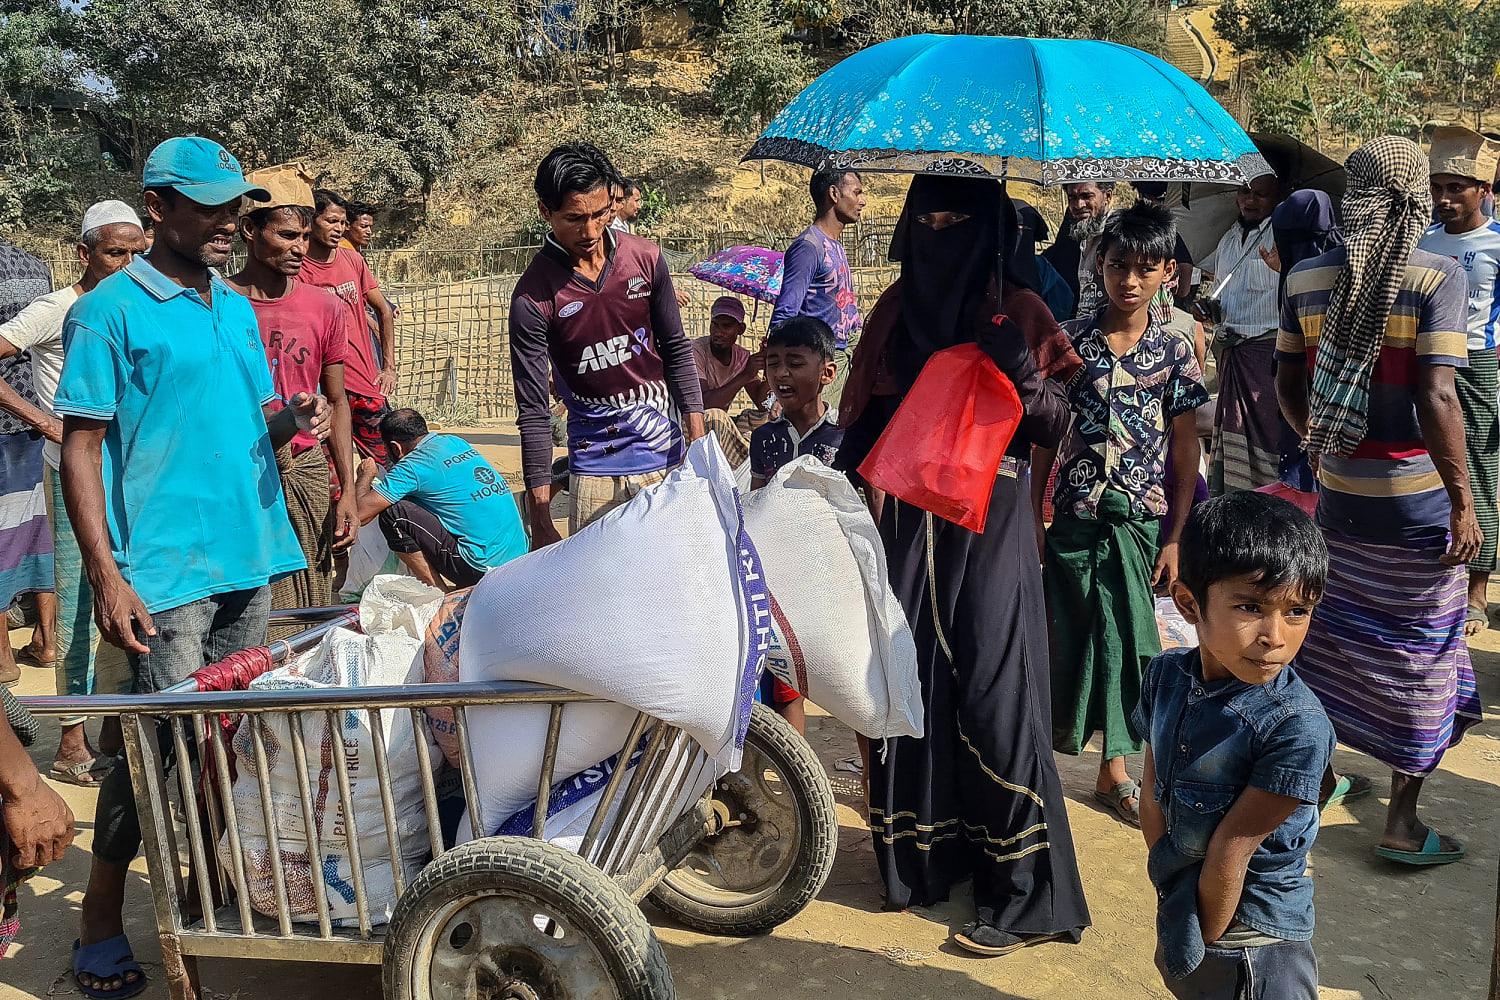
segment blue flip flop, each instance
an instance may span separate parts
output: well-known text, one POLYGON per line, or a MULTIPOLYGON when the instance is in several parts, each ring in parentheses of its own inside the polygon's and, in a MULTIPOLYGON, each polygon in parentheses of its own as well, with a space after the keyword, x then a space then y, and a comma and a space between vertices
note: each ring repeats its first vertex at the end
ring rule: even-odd
POLYGON ((1359 775, 1346 775, 1339 776, 1334 789, 1328 798, 1319 802, 1317 807, 1320 812, 1333 805, 1365 797, 1373 793, 1373 784, 1369 779, 1359 775), (1364 784, 1356 789, 1353 782, 1357 778, 1363 780, 1364 784))
POLYGON ((1459 843, 1456 850, 1443 850, 1439 835, 1429 827, 1422 849, 1416 852, 1399 850, 1377 845, 1376 854, 1381 857, 1394 862, 1415 866, 1428 866, 1445 864, 1459 861, 1465 857, 1466 849, 1459 843))
POLYGON ((148 981, 143 969, 134 959, 128 939, 124 934, 84 947, 76 939, 73 948, 73 972, 76 984, 90 1000, 124 1000, 137 995, 146 989, 148 981), (118 977, 123 985, 117 990, 105 990, 85 985, 76 978, 81 974, 87 974, 98 980, 105 981, 118 977), (125 974, 129 972, 139 973, 139 978, 133 983, 126 982, 125 974))

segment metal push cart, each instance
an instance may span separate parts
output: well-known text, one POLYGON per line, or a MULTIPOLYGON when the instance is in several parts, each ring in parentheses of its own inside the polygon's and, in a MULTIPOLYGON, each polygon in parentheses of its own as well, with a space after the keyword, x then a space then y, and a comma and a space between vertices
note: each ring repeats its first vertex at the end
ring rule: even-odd
MULTIPOLYGON (((198 997, 198 956, 382 965, 386 1000, 670 1000, 676 995, 664 953, 638 904, 647 897, 680 922, 707 933, 743 935, 764 932, 796 915, 820 891, 832 867, 838 827, 830 781, 807 743, 775 713, 755 704, 739 771, 726 775, 684 812, 673 810, 707 753, 681 730, 639 713, 621 749, 620 761, 644 746, 638 766, 614 768, 577 854, 540 840, 546 809, 536 809, 530 837, 483 835, 504 818, 480 816, 467 710, 481 705, 550 705, 547 741, 535 787, 544 803, 557 777, 553 774, 564 713, 570 705, 600 699, 535 684, 501 682, 283 691, 200 691, 196 677, 156 695, 25 699, 36 714, 119 714, 139 813, 168 985, 174 1000, 198 997), (317 920, 294 922, 267 769, 267 727, 277 715, 287 721, 299 795, 285 811, 299 812, 310 857, 321 857, 302 721, 323 713, 334 741, 332 760, 343 761, 346 713, 360 714, 372 737, 381 808, 371 816, 348 808, 341 838, 350 863, 357 918, 351 927, 331 918, 324 879, 310 878, 317 920), (389 775, 395 755, 426 753, 420 745, 388 746, 382 710, 410 711, 414 727, 424 727, 427 708, 452 708, 460 750, 459 777, 469 805, 471 842, 447 850, 440 835, 438 784, 430 768, 419 766, 432 858, 408 884, 389 775), (247 890, 243 845, 230 779, 231 751, 220 720, 242 717, 248 727, 266 830, 275 916, 254 912, 247 890), (360 831, 383 828, 398 900, 387 925, 372 914, 360 857, 360 831), (168 775, 167 760, 200 762, 168 775), (227 867, 216 847, 227 837, 227 867)), ((261 671, 310 648, 335 627, 359 627, 352 608, 330 608, 273 614, 272 625, 312 626, 260 652, 261 671)), ((351 803, 350 782, 343 766, 330 769, 341 803, 351 803)))

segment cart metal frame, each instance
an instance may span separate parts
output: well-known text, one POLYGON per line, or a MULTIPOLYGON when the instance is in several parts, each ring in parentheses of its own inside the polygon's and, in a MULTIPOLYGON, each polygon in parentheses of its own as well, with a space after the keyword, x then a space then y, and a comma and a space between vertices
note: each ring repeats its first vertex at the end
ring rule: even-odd
MULTIPOLYGON (((416 747, 388 747, 380 710, 408 710, 420 732, 428 708, 452 708, 460 750, 459 768, 475 840, 497 824, 480 814, 467 711, 478 706, 544 704, 551 708, 547 738, 536 786, 542 803, 552 787, 563 714, 568 705, 603 700, 543 685, 512 682, 436 684, 313 691, 200 692, 192 680, 156 694, 23 699, 36 715, 119 715, 139 815, 166 975, 172 1000, 196 1000, 199 994, 196 960, 199 956, 381 965, 386 927, 372 920, 361 863, 358 830, 369 822, 383 823, 398 897, 407 887, 389 777, 391 754, 426 752, 416 747), (335 715, 359 712, 371 732, 383 815, 358 816, 349 808, 342 840, 350 858, 358 926, 334 926, 322 878, 311 879, 317 922, 293 921, 267 770, 264 730, 273 715, 287 718, 298 781, 298 802, 311 856, 321 857, 301 721, 320 712, 329 718, 337 762, 347 749, 335 715), (239 715, 250 728, 265 822, 277 913, 272 917, 253 912, 245 885, 244 856, 229 775, 230 754, 218 718, 239 715), (168 754, 180 762, 210 762, 211 768, 177 766, 175 780, 168 776, 168 754), (231 867, 220 864, 215 847, 227 835, 231 867)), ((641 712, 634 720, 579 851, 638 903, 700 843, 733 823, 709 790, 680 816, 671 810, 709 755, 685 733, 641 712), (627 784, 625 762, 644 741, 645 749, 627 784), (622 803, 614 820, 606 822, 617 798, 622 803)), ((273 613, 272 626, 317 624, 293 638, 270 644, 274 661, 281 664, 314 645, 336 627, 358 624, 352 607, 273 613)), ((433 861, 444 854, 434 774, 419 766, 433 861)), ((341 802, 351 802, 347 770, 333 766, 341 802)), ((530 836, 540 838, 547 810, 538 808, 530 836)))

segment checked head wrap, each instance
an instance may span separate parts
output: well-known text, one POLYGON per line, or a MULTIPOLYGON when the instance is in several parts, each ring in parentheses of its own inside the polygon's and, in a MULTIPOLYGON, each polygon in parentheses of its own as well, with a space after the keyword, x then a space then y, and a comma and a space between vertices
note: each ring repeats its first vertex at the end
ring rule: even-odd
POLYGON ((1312 389, 1310 426, 1306 446, 1309 454, 1350 455, 1366 436, 1370 379, 1384 339, 1387 322, 1405 274, 1408 261, 1431 219, 1428 158, 1417 144, 1400 136, 1384 136, 1362 144, 1346 161, 1347 186, 1342 203, 1348 260, 1336 280, 1320 335, 1312 389))

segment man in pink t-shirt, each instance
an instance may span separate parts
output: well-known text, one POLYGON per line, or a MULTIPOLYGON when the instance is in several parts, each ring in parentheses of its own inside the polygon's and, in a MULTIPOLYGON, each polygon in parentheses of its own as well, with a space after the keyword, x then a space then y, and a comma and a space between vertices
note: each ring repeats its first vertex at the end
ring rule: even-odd
POLYGON ((345 391, 350 340, 346 305, 330 291, 297 278, 305 264, 313 213, 311 188, 300 178, 269 172, 259 183, 273 194, 269 204, 245 202, 239 228, 248 253, 243 270, 227 279, 229 286, 249 299, 255 313, 278 401, 271 405, 280 408, 298 392, 323 393, 332 411, 332 430, 328 442, 340 494, 336 503, 331 500, 328 459, 313 437, 301 432, 275 453, 290 521, 309 567, 272 583, 272 609, 327 606, 333 603, 334 554, 354 544, 358 529, 350 408, 345 391))
POLYGON ((391 464, 378 430, 382 417, 391 410, 385 396, 395 390, 397 379, 394 346, 394 312, 359 252, 339 246, 348 228, 347 205, 336 193, 319 188, 314 193, 314 216, 300 276, 303 281, 332 290, 345 304, 348 311, 345 391, 350 405, 355 447, 385 468, 391 464), (385 368, 376 369, 373 343, 366 326, 366 304, 375 311, 380 323, 380 346, 385 368))
POLYGON ((727 410, 742 389, 748 394, 757 411, 770 391, 761 374, 761 355, 751 353, 738 343, 746 329, 744 306, 737 297, 727 295, 719 297, 711 306, 710 335, 691 341, 700 382, 707 428, 715 433, 726 456, 737 467, 748 458, 747 429, 740 428, 727 410))

